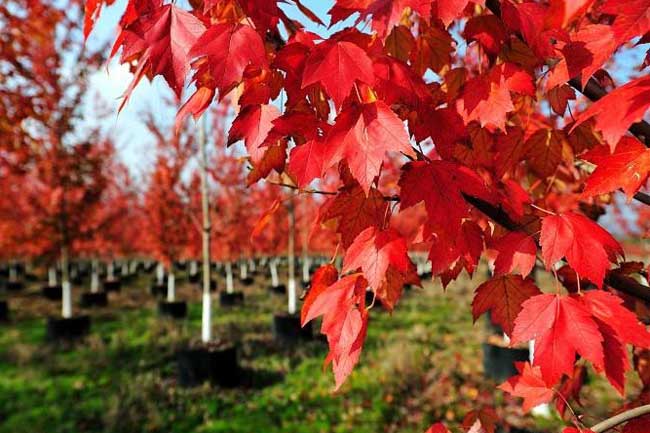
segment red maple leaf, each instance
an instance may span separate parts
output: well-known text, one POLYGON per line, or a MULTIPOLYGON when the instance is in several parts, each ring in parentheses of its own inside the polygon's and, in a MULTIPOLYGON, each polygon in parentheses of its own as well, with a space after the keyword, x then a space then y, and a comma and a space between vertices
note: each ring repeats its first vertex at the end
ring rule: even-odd
POLYGON ((494 272, 496 276, 504 274, 513 273, 517 271, 524 277, 528 276, 534 267, 536 259, 537 246, 533 237, 523 232, 511 232, 493 242, 490 247, 498 252, 494 265, 495 267, 494 272))
POLYGON ((650 149, 647 148, 636 139, 631 137, 622 137, 612 154, 608 146, 599 146, 582 155, 580 157, 598 166, 586 182, 583 196, 592 196, 609 193, 620 188, 626 193, 629 199, 642 187, 646 184, 650 173, 650 149))
POLYGON ((327 169, 342 160, 346 160, 352 175, 367 193, 375 179, 379 174, 387 152, 401 152, 411 156, 415 156, 402 121, 395 114, 384 102, 377 101, 347 108, 340 113, 335 124, 330 131, 326 140, 327 149, 323 168, 327 169))
POLYGON ((482 126, 491 125, 505 131, 506 114, 514 110, 511 92, 534 96, 535 88, 532 81, 532 76, 514 64, 504 63, 493 68, 489 73, 473 78, 466 83, 461 97, 458 101, 458 111, 465 119, 466 124, 476 119, 482 126))
POLYGON ((125 92, 123 101, 120 108, 122 108, 133 90, 144 75, 151 79, 157 75, 162 75, 179 98, 185 83, 186 76, 190 69, 190 50, 205 29, 201 21, 193 15, 173 5, 163 5, 152 12, 141 16, 138 20, 128 26, 129 37, 123 40, 124 44, 121 59, 123 63, 138 58, 138 66, 134 74, 134 78, 125 92))
POLYGON ((295 147, 291 150, 288 168, 289 172, 295 180, 299 188, 303 188, 308 185, 311 181, 321 176, 322 174, 325 161, 325 154, 327 150, 324 142, 318 139, 314 139, 295 147))
POLYGON ((331 39, 316 46, 306 60, 302 81, 302 89, 319 82, 338 108, 341 107, 344 101, 350 93, 357 80, 370 85, 374 84, 374 77, 372 61, 365 51, 355 43, 345 40, 331 39))
POLYGON ((548 216, 542 219, 542 226, 540 240, 542 251, 542 256, 548 270, 559 260, 566 256, 568 263, 580 276, 588 279, 601 287, 606 272, 609 268, 609 262, 616 263, 618 256, 624 256, 623 250, 617 241, 605 230, 596 223, 584 216, 573 212, 548 216))
POLYGON ((383 287, 384 291, 382 295, 389 300, 390 309, 401 292, 402 282, 408 279, 414 267, 408 255, 406 240, 394 229, 381 230, 375 227, 369 227, 360 233, 348 248, 343 263, 343 272, 355 271, 360 268, 369 285, 375 292, 383 287), (397 280, 397 287, 392 289, 401 291, 397 295, 393 294, 393 290, 389 290, 389 286, 393 286, 393 280, 397 280))
POLYGON ((472 313, 475 322, 484 312, 490 311, 492 321, 500 326, 507 335, 512 335, 515 320, 522 309, 522 303, 532 297, 541 293, 532 280, 523 278, 517 275, 503 275, 492 278, 476 288, 474 299, 472 303, 472 313))
POLYGON ((267 150, 261 147, 273 127, 273 121, 280 116, 279 110, 273 105, 249 105, 244 108, 233 122, 228 137, 228 146, 242 139, 244 140, 249 155, 254 164, 259 163, 267 150))
POLYGON ((243 75, 247 67, 264 68, 268 67, 264 45, 261 37, 252 27, 242 24, 217 24, 210 27, 196 42, 190 52, 190 56, 198 59, 192 64, 197 70, 195 77, 207 81, 211 87, 219 90, 221 98, 231 89, 242 81, 243 75), (209 80, 202 77, 209 76, 209 80))
POLYGON ((370 226, 383 227, 388 204, 384 199, 383 195, 375 189, 371 189, 367 196, 363 190, 358 184, 345 187, 338 194, 323 205, 319 211, 319 221, 323 223, 327 222, 331 220, 336 220, 337 227, 336 231, 340 233, 343 246, 347 248, 362 231, 370 226))
POLYGON ((490 201, 490 194, 481 178, 471 170, 458 164, 447 161, 416 161, 405 164, 402 168, 402 173, 399 180, 399 185, 401 189, 400 198, 400 207, 405 209, 415 205, 420 202, 424 202, 429 217, 428 224, 430 230, 438 233, 442 231, 446 232, 445 239, 454 237, 461 228, 462 219, 467 215, 469 207, 463 196, 463 192, 490 201), (445 213, 439 210, 445 208, 445 213))
POLYGON ((610 146, 614 150, 621 137, 625 134, 632 123, 642 120, 650 105, 650 76, 643 76, 628 83, 614 90, 593 104, 585 111, 578 116, 571 130, 575 130, 578 125, 593 117, 595 118, 595 129, 601 131, 604 139, 610 146))
POLYGON ((641 36, 650 31, 650 1, 646 0, 633 0, 629 1, 613 0, 608 0, 603 6, 601 10, 604 13, 616 16, 612 28, 618 44, 624 43, 635 36, 641 36))
MULTIPOLYGON (((365 295, 367 284, 364 278, 359 274, 351 274, 324 288, 319 287, 312 300, 304 305, 301 315, 303 325, 319 316, 323 316, 321 331, 327 338, 330 350, 324 365, 331 363, 335 377, 335 389, 339 388, 345 381, 358 361, 366 334, 368 314, 364 307, 365 295)), ((331 280, 332 272, 330 269, 323 278, 327 282, 331 280)))
POLYGON ((540 367, 534 366, 527 362, 519 362, 515 364, 519 372, 519 375, 514 376, 509 379, 498 387, 500 389, 516 397, 524 398, 523 407, 524 412, 527 412, 539 405, 550 402, 554 395, 553 389, 548 387, 542 377, 540 367))
POLYGON ((591 362, 596 369, 603 370, 604 364, 603 337, 590 311, 580 302, 573 297, 548 294, 542 294, 530 298, 522 304, 522 309, 516 319, 511 341, 513 345, 535 339, 534 364, 540 366, 544 380, 550 386, 558 382, 563 374, 570 375, 573 370, 576 352, 591 362))

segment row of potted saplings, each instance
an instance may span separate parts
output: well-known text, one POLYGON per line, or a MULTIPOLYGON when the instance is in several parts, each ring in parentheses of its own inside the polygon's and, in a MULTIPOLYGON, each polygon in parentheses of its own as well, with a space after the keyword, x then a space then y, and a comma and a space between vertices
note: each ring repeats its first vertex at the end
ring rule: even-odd
MULTIPOLYGON (((207 380, 223 386, 233 386, 241 383, 244 377, 237 358, 237 346, 231 342, 225 343, 211 338, 210 323, 210 307, 211 297, 209 293, 203 299, 202 336, 201 343, 180 350, 176 356, 179 383, 184 386, 194 386, 207 380)), ((90 273, 91 293, 107 293, 99 290, 99 278, 104 277, 104 290, 119 290, 121 281, 135 277, 140 270, 156 273, 151 289, 152 293, 167 298, 159 303, 159 311, 163 314, 180 318, 186 315, 186 304, 176 301, 176 270, 186 270, 188 279, 192 282, 198 281, 199 267, 196 262, 178 263, 166 269, 163 265, 152 262, 129 261, 118 264, 108 263, 103 269, 96 263, 78 263, 72 266, 68 275, 73 276, 80 281, 90 273), (115 267, 120 269, 120 278, 116 278, 115 267)), ((302 329, 297 311, 298 295, 295 273, 294 256, 284 258, 280 257, 240 260, 237 265, 240 282, 244 285, 252 285, 254 275, 266 270, 271 280, 270 291, 280 294, 287 294, 287 313, 273 315, 273 333, 275 340, 284 345, 311 339, 313 335, 311 324, 302 329), (287 286, 281 283, 280 274, 286 264, 287 286)), ((62 306, 63 318, 48 318, 48 338, 55 340, 79 338, 90 331, 90 318, 86 315, 72 316, 71 296, 64 293, 70 289, 70 282, 63 281, 60 288, 62 304, 69 303, 62 306)), ((234 291, 234 263, 213 263, 214 270, 224 276, 226 290, 219 293, 221 304, 225 306, 240 305, 244 299, 243 292, 234 291)), ((303 256, 301 261, 303 287, 308 286, 311 272, 327 259, 303 256)), ((430 277, 430 268, 425 261, 417 260, 419 274, 423 277, 430 277)), ((48 287, 56 287, 58 271, 53 268, 48 271, 48 287)), ((212 292, 217 288, 214 280, 211 285, 212 292)), ((340 267, 340 257, 336 264, 340 267)))
MULTIPOLYGON (((187 306, 185 302, 176 300, 176 277, 178 270, 187 271, 187 277, 191 283, 199 283, 199 267, 197 261, 179 262, 167 268, 162 264, 149 261, 128 260, 117 262, 110 261, 102 267, 97 260, 76 262, 69 265, 68 280, 59 282, 62 272, 52 265, 47 271, 48 281, 41 289, 42 295, 49 300, 62 301, 62 318, 48 318, 48 338, 53 340, 77 338, 82 336, 90 330, 90 320, 88 316, 72 316, 72 307, 71 286, 83 284, 85 279, 90 279, 90 291, 81 294, 80 304, 84 308, 108 306, 107 292, 119 291, 122 283, 136 277, 139 271, 143 270, 150 273, 155 270, 156 276, 151 287, 152 294, 167 298, 159 303, 159 310, 161 314, 181 319, 187 315, 187 306)), ((288 265, 288 259, 263 257, 256 260, 252 259, 242 260, 237 263, 240 282, 245 286, 253 283, 253 277, 260 270, 266 268, 271 281, 269 289, 273 292, 281 294, 287 293, 290 312, 295 313, 297 293, 295 279, 288 278, 288 287, 280 282, 279 267, 288 265)), ((2 286, 10 292, 18 291, 24 288, 26 280, 35 280, 36 278, 29 268, 17 262, 13 262, 0 269, 0 280, 5 280, 2 286)), ((213 264, 214 270, 224 276, 226 290, 219 293, 221 306, 242 305, 244 298, 243 292, 234 290, 234 264, 230 262, 213 264)), ((310 277, 310 270, 325 259, 303 256, 301 260, 302 270, 302 285, 307 287, 310 277)), ((8 321, 9 315, 8 302, 0 300, 0 320, 8 321)), ((211 279, 211 291, 216 291, 216 280, 211 279)))

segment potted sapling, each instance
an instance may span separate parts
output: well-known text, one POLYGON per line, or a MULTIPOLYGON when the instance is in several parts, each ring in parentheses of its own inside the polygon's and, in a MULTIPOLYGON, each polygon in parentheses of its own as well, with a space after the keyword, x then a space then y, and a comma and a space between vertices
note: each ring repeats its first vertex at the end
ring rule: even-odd
POLYGON ((91 263, 90 280, 90 291, 82 293, 81 301, 81 306, 85 308, 100 307, 104 307, 108 305, 108 297, 106 292, 100 289, 99 263, 97 259, 93 259, 91 263))
POLYGON ((201 203, 202 222, 201 226, 202 250, 202 304, 201 337, 200 343, 195 344, 176 353, 179 384, 186 387, 195 386, 208 381, 221 386, 235 386, 241 382, 241 370, 238 364, 237 347, 232 344, 218 342, 213 339, 212 330, 212 299, 211 288, 212 284, 211 271, 211 242, 212 222, 210 216, 209 191, 207 172, 207 155, 205 131, 204 127, 205 117, 201 121, 198 137, 200 155, 201 203))
POLYGON ((269 288, 271 292, 282 295, 285 295, 287 292, 287 286, 281 283, 279 277, 278 270, 278 266, 280 261, 280 257, 273 257, 268 260, 269 275, 270 273, 271 284, 269 288))
POLYGON ((294 198, 293 193, 286 202, 288 224, 287 243, 287 309, 286 313, 278 313, 273 316, 273 333, 276 341, 286 344, 293 344, 300 340, 310 340, 313 336, 312 328, 309 323, 304 327, 301 326, 301 321, 298 312, 298 297, 295 270, 295 238, 296 226, 295 221, 294 198))
POLYGON ((106 268, 106 279, 102 283, 105 292, 113 292, 121 290, 121 281, 116 276, 115 264, 115 260, 112 259, 108 261, 106 268))
POLYGON ((144 210, 145 228, 143 241, 149 251, 158 262, 156 285, 153 292, 158 294, 165 277, 164 300, 159 301, 158 310, 161 315, 176 318, 184 318, 187 314, 187 303, 177 299, 177 287, 174 263, 188 244, 192 223, 189 217, 188 206, 185 200, 186 189, 182 182, 183 171, 193 150, 193 138, 185 134, 166 134, 161 131, 151 115, 147 119, 147 125, 157 139, 157 155, 144 196, 144 210))
POLYGON ((61 300, 62 296, 62 288, 60 284, 58 284, 58 273, 56 267, 51 264, 47 269, 47 284, 44 285, 41 290, 42 294, 45 298, 50 300, 57 301, 61 300))

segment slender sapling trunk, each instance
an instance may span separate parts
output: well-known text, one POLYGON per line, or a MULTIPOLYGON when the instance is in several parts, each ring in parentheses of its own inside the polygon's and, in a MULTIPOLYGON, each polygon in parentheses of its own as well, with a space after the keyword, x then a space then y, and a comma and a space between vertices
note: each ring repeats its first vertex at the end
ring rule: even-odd
POLYGON ((95 293, 99 292, 99 279, 98 264, 97 260, 93 260, 91 266, 91 293, 95 293))
POLYGON ((57 272, 55 267, 51 266, 48 270, 48 284, 51 288, 52 287, 57 285, 57 272))
POLYGON ((109 261, 107 268, 107 280, 111 281, 114 280, 114 263, 112 259, 111 261, 109 261))
MULTIPOLYGON (((202 248, 203 270, 202 322, 202 330, 201 337, 203 343, 208 343, 211 339, 211 302, 210 285, 211 281, 210 250, 210 240, 211 224, 209 210, 208 183, 207 172, 207 153, 206 144, 205 117, 204 117, 199 128, 199 141, 201 157, 200 169, 201 181, 202 217, 202 248)), ((196 266, 196 261, 192 261, 194 275, 197 271, 196 266)))
POLYGON ((162 285, 164 283, 164 279, 165 271, 164 266, 162 263, 158 263, 156 270, 157 282, 158 285, 162 285))
POLYGON ((170 302, 174 302, 175 300, 175 275, 173 269, 170 268, 170 270, 168 274, 167 289, 167 301, 170 302))
POLYGON ((277 259, 273 258, 274 259, 271 259, 269 263, 270 273, 271 275, 272 287, 278 287, 279 285, 279 279, 277 269, 277 259))
POLYGON ((288 313, 292 315, 296 313, 297 307, 297 294, 295 276, 295 216, 293 198, 292 196, 288 202, 289 235, 288 244, 288 283, 287 287, 288 295, 288 313))
POLYGON ((240 263, 240 279, 246 279, 248 276, 248 268, 247 263, 245 260, 241 260, 240 263))
POLYGON ((72 301, 71 284, 69 278, 69 264, 68 251, 67 247, 63 247, 61 251, 62 284, 62 318, 72 318, 72 301))
POLYGON ((228 293, 232 293, 234 292, 233 279, 232 266, 231 262, 227 262, 225 266, 226 268, 226 292, 228 293))

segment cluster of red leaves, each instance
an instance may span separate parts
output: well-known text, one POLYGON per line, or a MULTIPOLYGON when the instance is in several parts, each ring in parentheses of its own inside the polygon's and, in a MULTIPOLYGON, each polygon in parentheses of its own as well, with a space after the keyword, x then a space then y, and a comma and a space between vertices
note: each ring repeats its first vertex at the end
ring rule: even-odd
POLYGON ((489 310, 515 343, 535 339, 534 367, 523 367, 521 377, 503 387, 517 395, 527 394, 526 387, 535 389, 535 403, 551 396, 546 389, 572 377, 577 354, 605 374, 619 391, 623 390, 623 373, 631 367, 625 345, 648 347, 647 332, 616 294, 607 293, 610 273, 630 274, 624 263, 618 271, 610 268, 624 257, 618 242, 592 219, 609 199, 608 195, 621 187, 630 197, 645 185, 650 167, 643 144, 625 131, 642 118, 650 105, 647 76, 638 78, 604 96, 573 119, 568 107, 579 108, 582 102, 566 83, 574 77, 581 86, 609 87, 613 81, 601 68, 619 47, 636 36, 647 43, 649 1, 482 1, 338 0, 329 13, 333 25, 357 13, 359 22, 370 21, 370 32, 353 25, 325 38, 305 30, 300 22, 288 17, 278 3, 291 3, 309 20, 319 25, 320 19, 299 1, 192 0, 190 11, 158 0, 130 0, 112 53, 122 50, 121 61, 132 66, 135 77, 126 97, 143 77, 162 76, 178 96, 189 79, 194 90, 178 113, 177 126, 187 115, 200 116, 214 100, 235 93, 239 110, 229 134, 228 145, 243 139, 252 168, 246 182, 270 179, 303 190, 310 186, 327 187, 328 200, 321 206, 316 222, 334 229, 345 252, 342 276, 329 266, 319 270, 303 309, 303 322, 321 316, 338 388, 358 361, 369 317, 364 295, 368 288, 389 309, 399 301, 402 285, 419 283, 407 250, 415 242, 428 249, 433 273, 445 286, 465 269, 471 276, 485 250, 496 254, 494 278, 478 287, 472 310, 475 317, 489 310), (570 295, 543 294, 529 278, 539 250, 546 269, 558 274, 570 295), (420 209, 424 212, 408 235, 391 225, 398 213, 420 209), (465 24, 460 35, 450 30, 455 23, 465 24), (593 175, 580 160, 596 165, 593 175), (563 259, 568 266, 556 270, 563 259))

